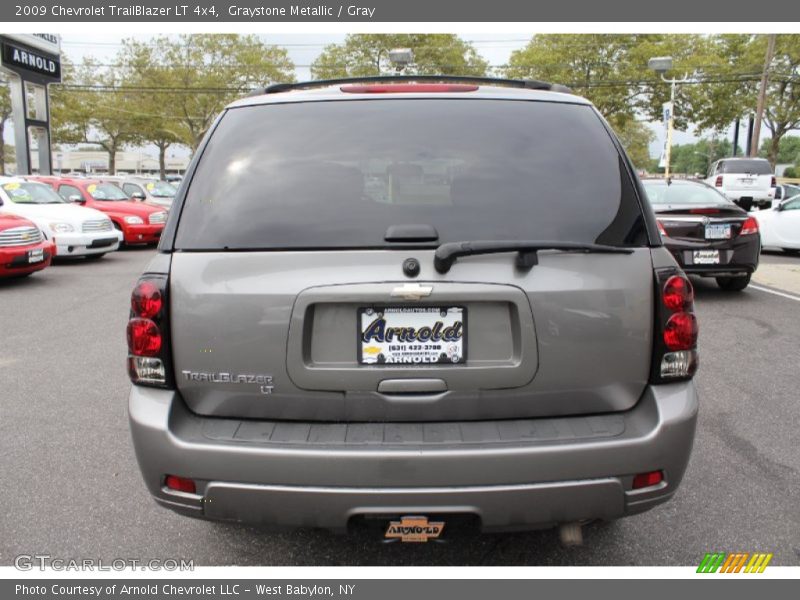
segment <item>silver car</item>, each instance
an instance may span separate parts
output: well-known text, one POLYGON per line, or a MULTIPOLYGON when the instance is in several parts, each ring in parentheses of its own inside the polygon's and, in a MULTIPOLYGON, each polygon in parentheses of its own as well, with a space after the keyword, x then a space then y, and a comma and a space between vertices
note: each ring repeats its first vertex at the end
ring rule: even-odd
POLYGON ((579 543, 582 523, 640 513, 668 500, 677 490, 690 457, 698 408, 695 385, 697 329, 691 285, 661 241, 658 227, 634 169, 608 125, 587 100, 540 82, 416 77, 278 85, 228 106, 212 127, 192 161, 154 258, 134 289, 129 325, 130 427, 144 481, 158 504, 186 515, 224 521, 345 529, 362 518, 384 520, 386 538, 417 542, 437 537, 467 516, 487 531, 559 526, 564 543, 579 543))
POLYGON ((129 177, 120 179, 117 183, 128 196, 136 200, 141 200, 169 210, 171 207, 177 191, 176 187, 170 183, 153 178, 139 177, 129 177))

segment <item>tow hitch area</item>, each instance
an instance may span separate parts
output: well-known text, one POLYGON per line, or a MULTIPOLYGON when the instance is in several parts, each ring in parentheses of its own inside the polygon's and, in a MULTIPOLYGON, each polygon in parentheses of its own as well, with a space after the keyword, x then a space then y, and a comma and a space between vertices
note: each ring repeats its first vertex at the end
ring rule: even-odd
POLYGON ((430 539, 436 539, 440 537, 445 525, 445 521, 429 521, 428 517, 424 516, 405 516, 396 521, 390 521, 384 536, 387 541, 397 541, 415 543, 425 543, 430 539))

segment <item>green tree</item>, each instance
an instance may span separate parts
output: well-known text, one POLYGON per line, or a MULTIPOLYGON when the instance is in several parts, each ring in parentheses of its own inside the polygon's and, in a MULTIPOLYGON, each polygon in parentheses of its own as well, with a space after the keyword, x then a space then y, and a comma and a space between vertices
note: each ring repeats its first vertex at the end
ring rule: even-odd
MULTIPOLYGON (((773 167, 777 164, 782 140, 791 131, 800 129, 800 35, 777 35, 775 55, 771 68, 770 79, 764 116, 764 123, 771 134, 767 157, 773 167)), ((754 49, 760 50, 766 42, 761 35, 754 49)))
MULTIPOLYGON (((779 141, 779 146, 776 158, 776 164, 800 164, 800 136, 792 136, 788 135, 779 141)), ((763 158, 768 158, 770 150, 772 146, 772 138, 767 138, 762 140, 761 146, 758 154, 763 158)))
POLYGON ((616 130, 617 135, 631 160, 637 169, 644 170, 649 169, 651 161, 649 146, 655 137, 654 133, 645 123, 638 121, 630 120, 616 130))
POLYGON ((108 169, 111 174, 116 173, 116 154, 127 146, 141 142, 141 116, 138 109, 137 93, 130 89, 125 78, 125 71, 116 65, 105 67, 92 58, 86 56, 80 65, 74 66, 67 61, 62 61, 63 86, 51 86, 51 116, 54 141, 63 144, 76 144, 83 143, 102 148, 108 155, 108 169))
MULTIPOLYGON (((174 134, 176 140, 190 148, 194 152, 215 118, 226 104, 256 88, 275 82, 294 82, 294 66, 285 49, 263 43, 259 38, 253 35, 223 34, 188 34, 175 37, 160 36, 151 42, 150 66, 139 75, 145 80, 154 83, 151 92, 156 102, 150 109, 160 112, 161 123, 153 122, 153 129, 174 134)), ((151 142, 172 143, 167 137, 157 139, 150 133, 151 142)))
POLYGON ((434 74, 484 76, 488 68, 488 63, 482 59, 473 46, 453 34, 351 34, 346 36, 344 43, 328 45, 312 64, 311 71, 313 77, 319 79, 395 74, 395 69, 389 60, 389 51, 396 48, 410 48, 413 52, 413 63, 404 69, 404 74, 434 74))

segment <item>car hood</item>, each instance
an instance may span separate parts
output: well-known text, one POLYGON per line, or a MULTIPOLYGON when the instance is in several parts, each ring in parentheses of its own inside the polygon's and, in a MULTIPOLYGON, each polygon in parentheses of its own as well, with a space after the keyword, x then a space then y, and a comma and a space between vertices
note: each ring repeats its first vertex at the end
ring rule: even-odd
POLYGON ((99 211, 89 208, 68 204, 21 204, 15 203, 13 206, 13 212, 38 222, 40 221, 51 222, 55 221, 64 222, 74 225, 79 225, 85 221, 90 220, 107 219, 106 215, 99 211))
POLYGON ((25 226, 35 226, 35 224, 26 218, 13 214, 0 212, 0 231, 7 229, 25 226))
POLYGON ((152 206, 142 202, 126 201, 95 201, 94 206, 100 208, 107 213, 114 213, 122 215, 133 215, 145 218, 154 213, 165 212, 163 208, 152 206))

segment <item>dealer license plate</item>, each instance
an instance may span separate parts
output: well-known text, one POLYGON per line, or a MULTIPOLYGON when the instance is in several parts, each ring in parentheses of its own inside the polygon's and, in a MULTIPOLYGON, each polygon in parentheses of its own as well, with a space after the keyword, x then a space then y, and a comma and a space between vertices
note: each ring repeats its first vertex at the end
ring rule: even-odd
POLYGON ((28 260, 29 264, 34 263, 40 262, 44 260, 44 249, 37 249, 35 250, 31 250, 28 254, 28 260))
POLYGON ((359 364, 386 364, 409 365, 432 364, 459 364, 465 362, 466 312, 465 307, 367 307, 358 309, 359 336, 358 345, 359 364))
POLYGON ((710 224, 705 226, 705 239, 731 239, 731 224, 710 224))
POLYGON ((717 250, 693 250, 693 264, 719 264, 720 260, 719 251, 717 250))

